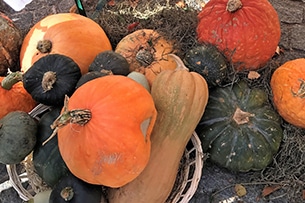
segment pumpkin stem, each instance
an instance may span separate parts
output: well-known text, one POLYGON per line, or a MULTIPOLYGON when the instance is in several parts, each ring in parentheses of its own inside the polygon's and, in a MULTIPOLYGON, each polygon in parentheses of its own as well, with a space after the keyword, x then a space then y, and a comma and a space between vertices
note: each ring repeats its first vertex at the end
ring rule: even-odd
POLYGON ((241 0, 228 0, 227 6, 226 9, 228 11, 231 13, 235 12, 241 8, 242 6, 242 4, 241 0))
POLYGON ((150 50, 144 48, 142 49, 141 49, 137 52, 135 57, 136 59, 141 65, 146 67, 147 66, 152 65, 150 64, 154 61, 154 57, 150 50))
POLYGON ((246 112, 242 111, 238 106, 233 116, 233 120, 239 125, 244 124, 249 122, 249 117, 254 117, 255 115, 248 112, 246 112))
POLYGON ((54 84, 56 81, 56 72, 50 71, 46 72, 45 72, 42 79, 42 83, 41 84, 44 92, 46 92, 52 89, 54 84))
POLYGON ((298 97, 303 98, 305 97, 305 81, 303 79, 299 79, 300 83, 301 81, 300 86, 297 92, 293 92, 292 88, 291 87, 291 92, 294 97, 298 97))
POLYGON ((189 70, 185 65, 183 61, 182 61, 180 57, 179 57, 175 54, 169 54, 167 55, 173 58, 177 65, 177 66, 175 70, 185 70, 189 71, 189 70))
POLYGON ((10 90, 13 86, 15 84, 20 81, 22 81, 22 79, 23 73, 19 71, 15 72, 10 72, 1 82, 2 89, 3 88, 7 90, 10 90))
POLYGON ((55 120, 51 126, 50 125, 51 129, 54 129, 53 133, 51 135, 47 140, 42 143, 43 146, 50 140, 55 136, 59 128, 64 126, 70 123, 78 124, 82 126, 89 122, 91 118, 91 111, 87 109, 82 109, 68 110, 68 103, 69 97, 66 95, 65 97, 63 111, 55 120))
POLYGON ((41 40, 39 41, 38 42, 36 48, 39 52, 44 53, 50 53, 52 49, 52 42, 49 40, 41 40))
POLYGON ((74 191, 72 187, 65 187, 65 188, 61 190, 60 195, 64 200, 65 201, 70 201, 74 196, 74 191))

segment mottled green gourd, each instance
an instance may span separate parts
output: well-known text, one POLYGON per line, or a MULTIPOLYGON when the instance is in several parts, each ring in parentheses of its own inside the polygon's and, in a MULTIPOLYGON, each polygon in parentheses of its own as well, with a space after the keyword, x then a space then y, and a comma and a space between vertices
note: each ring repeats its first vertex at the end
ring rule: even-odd
POLYGON ((234 171, 245 172, 251 170, 260 170, 265 168, 272 161, 273 157, 279 148, 283 135, 279 116, 268 101, 268 95, 261 89, 256 88, 250 89, 244 81, 238 83, 224 88, 219 87, 210 92, 209 100, 204 114, 196 130, 201 140, 204 152, 209 152, 211 160, 221 166, 234 171))
POLYGON ((210 88, 211 87, 217 86, 221 85, 227 76, 227 61, 225 57, 214 45, 210 44, 201 44, 189 50, 186 54, 183 60, 187 68, 191 71, 197 72, 198 73, 205 78, 210 88))
POLYGON ((21 111, 14 111, 9 113, 0 120, 0 163, 7 164, 17 164, 21 162, 33 149, 36 143, 36 139, 37 123, 34 118, 31 117, 28 113, 21 111))

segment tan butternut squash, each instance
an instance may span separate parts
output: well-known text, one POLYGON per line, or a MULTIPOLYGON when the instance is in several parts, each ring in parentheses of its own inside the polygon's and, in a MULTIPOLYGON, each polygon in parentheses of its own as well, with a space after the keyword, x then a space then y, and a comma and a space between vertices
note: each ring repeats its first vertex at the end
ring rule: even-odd
POLYGON ((203 114, 208 98, 208 87, 204 78, 195 72, 190 72, 186 70, 163 70, 156 78, 152 85, 151 93, 155 103, 158 113, 156 122, 151 135, 151 155, 148 164, 142 173, 136 179, 120 188, 109 190, 109 203, 116 203, 129 202, 134 203, 161 203, 165 202, 172 191, 179 167, 180 161, 183 155, 186 146, 194 130, 203 114))

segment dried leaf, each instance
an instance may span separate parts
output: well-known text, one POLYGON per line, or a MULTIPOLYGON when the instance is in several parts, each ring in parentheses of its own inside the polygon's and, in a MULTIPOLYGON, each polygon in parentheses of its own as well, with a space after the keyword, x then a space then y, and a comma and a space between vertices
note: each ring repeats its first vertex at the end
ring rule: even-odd
POLYGON ((262 193, 262 197, 265 197, 269 195, 275 191, 281 188, 281 186, 279 185, 274 185, 272 186, 267 186, 263 189, 262 193))
POLYGON ((240 184, 236 184, 234 189, 235 189, 236 194, 240 197, 244 196, 244 194, 245 196, 247 192, 245 187, 244 186, 240 184))
POLYGON ((254 71, 249 71, 248 75, 248 79, 257 79, 261 76, 260 75, 258 72, 254 71))

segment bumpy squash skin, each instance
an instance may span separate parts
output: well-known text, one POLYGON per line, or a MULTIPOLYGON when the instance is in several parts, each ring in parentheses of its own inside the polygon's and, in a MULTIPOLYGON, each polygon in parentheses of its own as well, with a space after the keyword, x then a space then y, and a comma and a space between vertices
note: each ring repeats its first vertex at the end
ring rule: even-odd
POLYGON ((164 70, 158 75, 153 83, 151 91, 158 112, 157 119, 151 137, 151 155, 148 164, 142 173, 134 180, 121 188, 115 189, 110 189, 109 194, 109 203, 133 202, 142 203, 160 203, 166 201, 172 190, 177 174, 182 155, 189 140, 204 111, 208 98, 208 87, 206 81, 197 73, 184 70, 164 70))
POLYGON ((207 107, 199 125, 197 126, 196 130, 201 140, 204 152, 209 152, 211 160, 221 166, 229 169, 233 171, 245 172, 251 170, 260 170, 266 167, 272 160, 274 154, 278 151, 283 135, 282 129, 280 123, 280 117, 274 110, 268 100, 266 93, 260 89, 250 89, 245 82, 241 81, 233 86, 229 86, 225 88, 216 88, 210 95, 207 107), (242 111, 247 113, 238 117, 233 116, 238 108, 242 111), (238 123, 233 119, 237 119, 238 123))
POLYGON ((218 86, 222 84, 227 75, 227 63, 226 59, 216 47, 210 44, 203 44, 189 50, 186 54, 183 60, 184 64, 191 70, 189 71, 194 71, 198 73, 203 76, 206 80, 210 88, 211 87, 218 86))
POLYGON ((43 146, 43 142, 46 141, 53 132, 50 126, 56 118, 60 115, 61 109, 62 108, 58 107, 53 109, 49 112, 45 113, 41 118, 38 124, 38 129, 36 134, 37 136, 37 143, 34 149, 33 154, 33 164, 36 172, 42 179, 45 183, 52 187, 58 182, 60 178, 67 174, 69 171, 60 154, 58 146, 58 140, 56 135, 43 146))
POLYGON ((4 116, 0 121, 0 162, 4 164, 17 164, 21 162, 33 149, 36 143, 36 139, 37 123, 28 113, 21 111, 14 111, 4 116))

